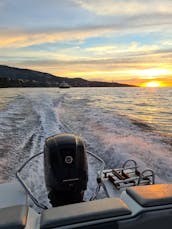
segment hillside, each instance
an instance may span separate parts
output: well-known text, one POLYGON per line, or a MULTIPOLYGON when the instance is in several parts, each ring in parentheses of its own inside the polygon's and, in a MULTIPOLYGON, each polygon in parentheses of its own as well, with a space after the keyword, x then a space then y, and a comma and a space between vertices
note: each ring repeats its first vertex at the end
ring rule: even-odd
POLYGON ((92 81, 85 80, 81 78, 71 78, 55 76, 51 74, 31 70, 27 69, 23 69, 12 67, 1 65, 0 66, 0 87, 52 87, 58 87, 61 82, 64 81, 71 85, 69 86, 76 87, 131 87, 132 85, 123 84, 115 83, 92 81))

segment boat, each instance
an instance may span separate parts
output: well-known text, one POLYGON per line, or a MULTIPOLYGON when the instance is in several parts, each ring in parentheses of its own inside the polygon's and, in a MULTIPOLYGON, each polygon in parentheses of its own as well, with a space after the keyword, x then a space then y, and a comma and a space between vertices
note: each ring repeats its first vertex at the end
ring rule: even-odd
POLYGON ((158 229, 162 228, 167 229, 172 229, 172 184, 156 184, 154 172, 149 169, 142 171, 134 160, 127 160, 121 168, 109 169, 105 169, 105 163, 100 157, 91 152, 87 151, 83 140, 76 134, 60 134, 52 136, 46 139, 45 144, 44 151, 33 156, 29 159, 20 167, 16 173, 17 181, 13 183, 8 183, 0 184, 0 229, 51 229, 60 228, 67 229, 71 228, 96 229, 96 228, 105 229, 111 228, 118 229, 158 229), (47 189, 50 202, 52 207, 48 208, 36 199, 21 177, 22 169, 31 161, 40 154, 44 154, 44 162, 45 182, 47 189), (87 153, 94 157, 101 162, 101 166, 97 176, 97 182, 95 192, 90 199, 90 201, 83 201, 83 194, 87 187, 88 175, 87 153), (101 189, 105 191, 106 197, 102 199, 97 198, 101 189), (40 210, 36 211, 28 202, 29 197, 40 210))
POLYGON ((59 84, 59 88, 70 88, 70 86, 67 82, 63 81, 63 82, 59 84))

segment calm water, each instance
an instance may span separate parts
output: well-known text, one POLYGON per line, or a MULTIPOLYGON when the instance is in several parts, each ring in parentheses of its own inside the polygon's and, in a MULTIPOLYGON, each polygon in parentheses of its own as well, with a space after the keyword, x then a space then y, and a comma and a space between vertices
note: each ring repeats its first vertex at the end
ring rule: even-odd
MULTIPOLYGON (((74 132, 79 134, 85 139, 88 148, 100 156, 105 160, 107 167, 119 167, 126 159, 135 159, 138 163, 141 169, 150 168, 155 171, 157 182, 172 182, 172 88, 86 88, 72 88, 68 89, 42 88, 33 88, 23 89, 0 89, 0 96, 0 182, 15 179, 14 173, 25 160, 31 156, 43 150, 44 142, 46 137, 62 132, 66 132, 62 123, 70 127, 74 132)), ((40 157, 23 172, 23 176, 33 190, 39 197, 42 202, 45 200, 45 193, 42 157, 40 157)), ((93 177, 99 166, 93 159, 89 159, 89 172, 93 177)), ((95 186, 93 178, 89 182, 88 194, 95 186)))

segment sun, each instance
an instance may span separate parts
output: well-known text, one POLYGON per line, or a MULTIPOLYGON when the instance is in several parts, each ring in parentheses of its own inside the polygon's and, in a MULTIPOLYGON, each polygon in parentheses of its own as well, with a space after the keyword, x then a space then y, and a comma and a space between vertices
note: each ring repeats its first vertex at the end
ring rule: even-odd
POLYGON ((162 86, 161 82, 157 81, 148 81, 150 82, 146 82, 141 85, 141 86, 146 87, 161 87, 162 86))
POLYGON ((148 87, 160 87, 161 85, 161 83, 156 81, 150 81, 152 82, 147 82, 146 85, 148 87))

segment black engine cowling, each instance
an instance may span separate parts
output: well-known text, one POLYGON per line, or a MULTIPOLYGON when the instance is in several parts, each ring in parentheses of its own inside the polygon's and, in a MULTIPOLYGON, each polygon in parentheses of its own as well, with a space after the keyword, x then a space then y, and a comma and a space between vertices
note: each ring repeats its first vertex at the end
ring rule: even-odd
POLYGON ((87 159, 86 155, 85 146, 82 140, 79 136, 71 134, 59 134, 46 139, 44 150, 44 161, 45 181, 47 189, 49 193, 48 196, 53 207, 68 204, 75 203, 83 201, 83 197, 84 191, 87 187, 88 175, 88 170, 87 159))

